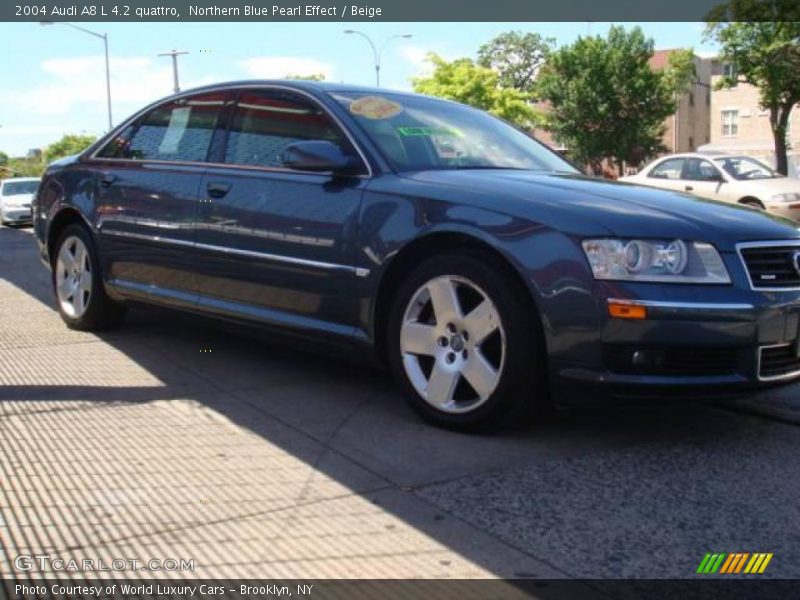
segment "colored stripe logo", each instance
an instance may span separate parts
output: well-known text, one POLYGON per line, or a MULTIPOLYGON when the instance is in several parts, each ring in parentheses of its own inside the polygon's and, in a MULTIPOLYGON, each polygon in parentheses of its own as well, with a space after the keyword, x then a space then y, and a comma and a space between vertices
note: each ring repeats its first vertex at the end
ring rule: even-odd
POLYGON ((762 574, 766 569, 773 556, 773 553, 707 553, 702 560, 695 573, 702 574, 762 574))

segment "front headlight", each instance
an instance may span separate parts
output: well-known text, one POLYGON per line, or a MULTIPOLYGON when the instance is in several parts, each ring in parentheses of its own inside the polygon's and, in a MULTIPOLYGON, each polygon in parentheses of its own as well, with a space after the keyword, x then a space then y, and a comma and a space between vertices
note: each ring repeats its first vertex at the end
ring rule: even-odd
POLYGON ((782 193, 780 194, 776 194, 771 197, 771 202, 793 202, 800 201, 800 193, 782 193))
POLYGON ((711 244, 700 242, 687 242, 680 240, 651 240, 591 239, 582 241, 583 248, 591 267, 595 279, 627 281, 677 283, 729 284, 731 280, 718 251, 711 244))

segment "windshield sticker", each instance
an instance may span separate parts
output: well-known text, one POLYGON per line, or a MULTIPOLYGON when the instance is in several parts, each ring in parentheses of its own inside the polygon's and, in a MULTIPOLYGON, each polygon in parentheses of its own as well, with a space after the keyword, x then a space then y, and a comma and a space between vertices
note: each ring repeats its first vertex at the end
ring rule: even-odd
POLYGON ((445 137, 463 137, 463 133, 458 129, 447 127, 398 127, 397 130, 399 134, 405 137, 432 137, 436 136, 445 137))
POLYGON ((351 113, 357 115, 374 120, 388 119, 397 115, 403 111, 403 107, 399 104, 377 96, 366 96, 356 100, 351 103, 349 108, 351 113))

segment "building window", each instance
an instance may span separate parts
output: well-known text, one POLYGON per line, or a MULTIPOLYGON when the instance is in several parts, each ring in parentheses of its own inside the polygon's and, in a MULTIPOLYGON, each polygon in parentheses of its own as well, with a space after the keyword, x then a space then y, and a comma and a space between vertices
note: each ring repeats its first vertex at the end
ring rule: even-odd
POLYGON ((692 108, 695 104, 695 100, 694 93, 690 92, 689 95, 689 104, 692 108))
POLYGON ((735 66, 733 63, 723 63, 723 76, 730 78, 735 78, 737 74, 735 66))
POLYGON ((722 133, 723 137, 730 137, 738 135, 738 110, 722 110, 722 133))

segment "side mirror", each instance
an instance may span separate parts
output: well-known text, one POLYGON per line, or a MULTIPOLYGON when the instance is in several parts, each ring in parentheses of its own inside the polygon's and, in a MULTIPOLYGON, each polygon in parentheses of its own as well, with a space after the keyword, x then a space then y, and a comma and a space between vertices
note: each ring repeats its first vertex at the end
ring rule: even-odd
POLYGON ((356 160, 342 152, 339 146, 328 141, 303 141, 293 143, 286 147, 281 158, 282 165, 287 168, 296 170, 318 172, 330 172, 338 174, 353 173, 357 165, 356 160))

